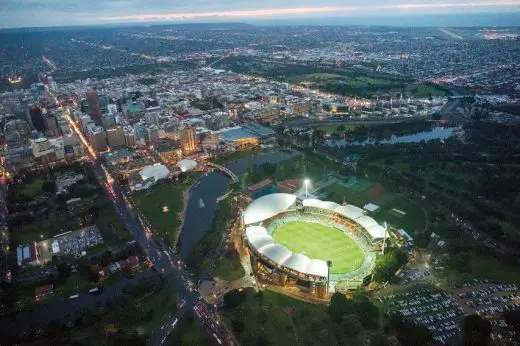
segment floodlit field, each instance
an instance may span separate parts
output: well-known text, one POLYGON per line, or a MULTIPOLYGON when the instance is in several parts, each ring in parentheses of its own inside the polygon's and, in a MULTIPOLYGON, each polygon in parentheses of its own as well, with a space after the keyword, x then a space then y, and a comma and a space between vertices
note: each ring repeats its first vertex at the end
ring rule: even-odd
POLYGON ((273 232, 272 236, 277 243, 285 246, 294 253, 301 253, 312 259, 331 260, 332 262, 331 273, 338 274, 349 272, 357 269, 363 264, 364 258, 364 253, 354 240, 349 237, 339 230, 319 224, 308 222, 291 222, 280 226, 273 232))

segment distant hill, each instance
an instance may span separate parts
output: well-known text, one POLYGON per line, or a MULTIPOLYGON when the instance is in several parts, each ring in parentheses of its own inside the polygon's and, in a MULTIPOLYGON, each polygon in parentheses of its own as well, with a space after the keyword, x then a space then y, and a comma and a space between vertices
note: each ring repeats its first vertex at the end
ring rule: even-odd
POLYGON ((151 27, 155 27, 159 28, 164 27, 171 27, 175 29, 184 30, 202 31, 205 30, 231 30, 250 29, 255 27, 251 24, 230 22, 230 23, 222 22, 224 23, 182 23, 160 22, 151 22, 147 23, 143 22, 137 23, 133 22, 131 23, 123 23, 100 25, 65 26, 41 27, 10 28, 0 29, 0 33, 16 33, 39 32, 73 31, 90 30, 116 29, 121 28, 129 29, 127 28, 151 27))

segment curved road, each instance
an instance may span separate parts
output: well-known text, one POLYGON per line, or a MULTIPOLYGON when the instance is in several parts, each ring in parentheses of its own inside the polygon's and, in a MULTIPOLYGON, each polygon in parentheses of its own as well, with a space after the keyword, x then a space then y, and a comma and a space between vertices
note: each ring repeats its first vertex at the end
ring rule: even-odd
MULTIPOLYGON (((80 131, 78 126, 70 116, 70 109, 66 108, 66 114, 65 118, 69 123, 71 128, 79 137, 88 150, 89 157, 99 184, 112 200, 115 209, 126 227, 135 237, 136 242, 143 248, 157 271, 163 275, 171 288, 183 304, 164 326, 153 333, 152 340, 152 345, 160 345, 164 343, 167 337, 184 314, 192 310, 196 305, 201 306, 206 304, 199 303, 201 299, 200 295, 194 288, 194 283, 191 278, 191 274, 184 267, 180 258, 157 237, 148 235, 130 203, 124 196, 122 190, 108 174, 88 142, 80 131)), ((227 345, 235 344, 233 335, 221 324, 216 323, 214 315, 209 306, 208 313, 199 317, 204 330, 211 336, 227 345)), ((67 301, 67 305, 77 306, 82 308, 88 306, 88 302, 79 299, 72 301, 67 301)), ((117 285, 114 289, 114 294, 117 294, 117 285)), ((59 104, 58 98, 54 100, 59 104)), ((127 284, 124 282, 119 285, 127 284)))

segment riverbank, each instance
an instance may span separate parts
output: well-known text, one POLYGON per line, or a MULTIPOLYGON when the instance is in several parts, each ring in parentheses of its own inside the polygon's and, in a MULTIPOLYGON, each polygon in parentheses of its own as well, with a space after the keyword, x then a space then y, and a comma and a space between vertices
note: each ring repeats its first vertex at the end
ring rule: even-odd
MULTIPOLYGON (((200 183, 190 189, 190 194, 184 216, 184 221, 182 230, 178 240, 177 246, 180 258, 185 259, 206 233, 211 231, 213 222, 218 206, 218 198, 224 196, 228 190, 230 182, 230 178, 226 175, 219 172, 212 172, 200 178, 200 183), (199 201, 201 200, 205 203, 201 208, 199 201)), ((300 155, 297 151, 292 152, 270 151, 266 152, 250 151, 246 157, 242 157, 238 159, 227 157, 236 161, 226 163, 225 167, 229 169, 239 177, 249 169, 267 162, 275 164, 300 155)), ((228 198, 220 202, 226 202, 228 198)))
POLYGON ((183 209, 180 215, 181 223, 178 228, 176 234, 174 243, 172 247, 177 252, 177 248, 180 237, 183 231, 184 224, 186 212, 188 207, 188 201, 189 203, 191 193, 190 192, 192 188, 196 183, 195 181, 189 188, 188 188, 183 191, 183 209))

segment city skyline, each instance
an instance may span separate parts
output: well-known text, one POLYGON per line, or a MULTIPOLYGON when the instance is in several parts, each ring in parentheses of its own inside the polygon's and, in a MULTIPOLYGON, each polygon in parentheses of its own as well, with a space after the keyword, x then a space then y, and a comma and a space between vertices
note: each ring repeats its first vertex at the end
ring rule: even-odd
POLYGON ((204 0, 190 1, 181 0, 169 2, 161 0, 153 0, 148 2, 144 8, 138 1, 129 0, 93 1, 86 3, 73 1, 13 0, 6 0, 1 7, 1 28, 49 26, 88 25, 129 23, 178 22, 192 22, 239 21, 248 22, 272 20, 291 20, 305 18, 315 19, 330 17, 368 18, 381 17, 447 15, 486 13, 520 13, 520 0, 477 1, 451 0, 438 0, 433 2, 424 0, 408 1, 399 0, 383 1, 373 1, 368 5, 356 0, 341 1, 331 0, 320 2, 305 0, 294 6, 290 1, 266 1, 261 3, 256 1, 208 1, 204 0))

